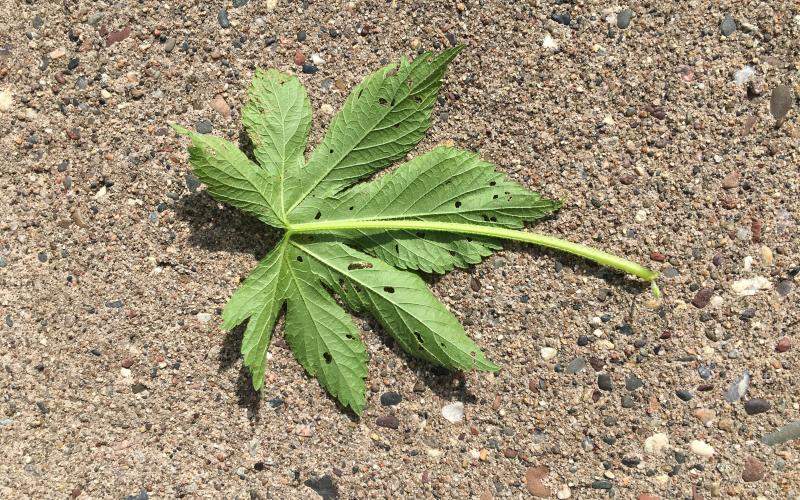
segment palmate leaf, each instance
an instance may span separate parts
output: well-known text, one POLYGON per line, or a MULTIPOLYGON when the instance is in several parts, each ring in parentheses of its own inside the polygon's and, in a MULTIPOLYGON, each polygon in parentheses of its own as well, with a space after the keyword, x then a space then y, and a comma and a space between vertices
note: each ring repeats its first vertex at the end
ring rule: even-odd
POLYGON ((403 269, 442 273, 477 262, 500 247, 500 238, 524 241, 565 250, 653 281, 658 275, 638 265, 600 251, 547 236, 521 231, 525 222, 536 220, 559 208, 561 203, 543 198, 511 180, 472 153, 450 148, 437 148, 410 161, 375 181, 356 183, 404 156, 419 142, 431 124, 431 115, 444 71, 461 47, 435 54, 427 53, 378 70, 356 87, 330 125, 326 135, 305 164, 304 155, 311 119, 309 100, 298 79, 275 71, 257 71, 242 114, 258 165, 247 159, 232 142, 173 126, 178 133, 191 137, 190 163, 213 197, 257 216, 263 222, 286 230, 283 240, 260 263, 229 300, 223 312, 223 329, 230 330, 247 320, 242 346, 243 363, 251 370, 255 390, 262 388, 270 339, 281 312, 285 311, 284 335, 292 352, 307 372, 344 405, 360 415, 364 408, 368 356, 355 325, 344 308, 372 315, 408 354, 452 370, 497 370, 465 332, 454 316, 436 299, 419 276, 403 269))

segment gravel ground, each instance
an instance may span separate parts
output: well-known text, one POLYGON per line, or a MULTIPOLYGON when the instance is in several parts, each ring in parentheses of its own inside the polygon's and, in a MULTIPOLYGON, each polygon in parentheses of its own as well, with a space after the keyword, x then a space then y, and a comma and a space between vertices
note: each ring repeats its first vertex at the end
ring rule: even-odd
POLYGON ((798 201, 800 8, 795 1, 655 2, 414 1, 290 2, 285 0, 205 2, 3 0, 0 9, 0 407, 0 497, 9 498, 234 498, 521 498, 800 498, 800 342, 798 201), (238 355, 241 332, 222 333, 219 312, 235 288, 277 239, 263 225, 212 201, 189 173, 185 144, 166 127, 172 121, 236 140, 241 133, 240 110, 256 66, 300 74, 315 111, 312 145, 355 83, 384 62, 456 42, 467 45, 448 73, 432 129, 417 153, 445 141, 479 152, 519 182, 567 202, 559 215, 536 228, 648 263, 663 272, 663 300, 655 301, 641 284, 565 255, 514 245, 472 268, 429 281, 501 371, 498 375, 442 373, 403 354, 368 318, 358 318, 371 359, 367 410, 360 420, 342 410, 296 363, 279 334, 274 340, 264 393, 253 394, 238 355), (442 408, 456 403, 464 403, 464 420, 453 423, 443 417, 442 408), (778 129, 774 118, 794 103, 778 129))

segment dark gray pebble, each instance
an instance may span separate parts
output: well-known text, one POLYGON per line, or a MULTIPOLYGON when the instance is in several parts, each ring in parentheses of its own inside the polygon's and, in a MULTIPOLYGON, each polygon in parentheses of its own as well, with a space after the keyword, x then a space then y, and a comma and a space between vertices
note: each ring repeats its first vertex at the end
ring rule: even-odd
POLYGON ((188 189, 192 194, 196 193, 201 184, 199 179, 194 175, 188 172, 185 176, 185 183, 188 189))
POLYGON ((38 29, 42 27, 43 26, 43 22, 42 18, 38 15, 35 15, 32 21, 32 25, 34 29, 38 29))
POLYGON ((586 359, 578 357, 569 362, 565 369, 566 373, 571 374, 576 374, 582 370, 583 370, 586 365, 586 359))
POLYGON ((209 122, 205 120, 201 120, 195 123, 195 128, 197 132, 203 134, 207 134, 211 133, 213 129, 213 125, 209 122))
POLYGON ((748 399, 744 404, 745 412, 749 415, 754 415, 766 412, 770 409, 771 405, 767 400, 759 398, 748 399))
POLYGON ((624 457, 622 460, 623 465, 627 466, 628 467, 634 467, 638 465, 641 461, 638 457, 624 457))
POLYGON ((319 478, 313 478, 306 480, 303 484, 314 490, 323 500, 332 500, 338 498, 338 489, 334 483, 330 475, 325 475, 319 478))
POLYGON ((620 11, 617 15, 617 27, 620 29, 627 29, 629 26, 633 15, 633 11, 627 8, 620 11))
POLYGON ((238 8, 244 6, 248 3, 249 0, 233 0, 233 6, 234 8, 238 8))
POLYGON ((565 26, 569 26, 571 21, 570 15, 566 13, 562 14, 558 14, 554 13, 551 15, 551 19, 556 22, 565 26))
POLYGON ((644 384, 642 380, 634 374, 632 374, 626 379, 625 386, 628 391, 635 391, 643 387, 644 384))
POLYGON ((304 31, 299 31, 296 36, 298 42, 303 42, 306 40, 307 36, 306 32, 304 31))
POLYGON ((791 292, 792 286, 792 282, 789 280, 781 280, 776 287, 777 292, 781 297, 785 297, 791 292))
POLYGON ((590 339, 589 337, 585 335, 580 335, 577 340, 577 344, 582 347, 586 346, 590 343, 590 339))
POLYGON ((606 427, 612 427, 616 425, 617 423, 617 418, 613 416, 608 416, 604 418, 603 423, 606 427))
POLYGON ((317 72, 318 68, 313 64, 305 63, 307 64, 303 64, 302 68, 302 72, 306 74, 313 74, 317 72))
POLYGON ((6 267, 8 262, 6 257, 4 256, 0 256, 0 268, 4 268, 6 267))
POLYGON ((726 14, 721 22, 720 27, 721 33, 725 36, 729 36, 736 31, 737 27, 736 23, 730 15, 726 14))
POLYGON ((223 8, 219 12, 217 18, 218 22, 220 26, 221 27, 226 29, 230 27, 230 22, 228 16, 227 10, 223 8))
POLYGON ((624 396, 621 403, 622 407, 628 409, 632 408, 636 406, 636 402, 634 398, 629 395, 625 395, 627 396, 624 396))
POLYGON ((609 374, 604 373, 597 376, 597 384, 600 389, 604 391, 610 391, 614 388, 609 374))
POLYGON ((599 489, 610 490, 613 486, 613 485, 610 481, 602 480, 596 480, 591 483, 591 488, 595 489, 599 489))
POLYGON ((116 301, 111 301, 106 303, 106 306, 110 308, 114 308, 118 309, 123 307, 124 305, 124 301, 122 300, 114 300, 116 301))
POLYGON ((176 45, 176 39, 174 38, 168 38, 164 44, 164 48, 165 52, 169 53, 173 51, 176 45))
POLYGON ((402 401, 402 397, 399 393, 395 392, 386 392, 380 396, 380 401, 383 406, 393 406, 398 404, 402 401))
POLYGON ((675 391, 676 396, 683 401, 689 401, 691 400, 693 396, 689 391, 683 389, 679 389, 675 391))
POLYGON ((76 69, 78 67, 80 63, 80 59, 76 57, 70 59, 67 65, 67 69, 71 71, 76 69))
POLYGON ((38 253, 37 257, 40 262, 45 263, 48 261, 48 257, 47 253, 43 252, 39 252, 41 253, 38 253))
POLYGON ((123 498, 126 500, 149 500, 149 496, 147 492, 143 487, 139 492, 139 493, 135 495, 130 495, 123 498))

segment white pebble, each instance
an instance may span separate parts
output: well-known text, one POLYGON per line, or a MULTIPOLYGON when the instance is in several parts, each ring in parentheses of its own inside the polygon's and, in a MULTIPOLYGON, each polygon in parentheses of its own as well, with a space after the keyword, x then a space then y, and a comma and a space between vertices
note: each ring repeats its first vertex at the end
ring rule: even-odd
POLYGON ((547 361, 551 360, 556 357, 557 353, 557 349, 550 347, 545 347, 541 349, 540 354, 543 360, 547 361))
POLYGON ((698 440, 694 440, 690 442, 690 451, 695 454, 702 457, 707 458, 711 457, 715 451, 713 447, 706 443, 702 441, 698 440))
POLYGON ((635 217, 635 221, 640 223, 644 222, 647 218, 647 211, 643 209, 641 209, 636 212, 635 217))
POLYGON ((127 368, 120 368, 120 375, 125 378, 130 378, 131 376, 131 370, 127 368))
POLYGON ((735 72, 733 76, 734 81, 739 85, 743 85, 749 81, 755 74, 755 70, 752 66, 746 65, 741 69, 735 72))
POLYGON ((542 47, 545 48, 554 49, 552 50, 558 49, 558 45, 557 43, 549 33, 545 35, 545 36, 542 43, 542 47))
POLYGON ((644 450, 647 454, 654 455, 660 455, 669 445, 669 438, 667 434, 663 433, 657 433, 645 439, 644 446, 644 450))
POLYGON ((326 103, 321 105, 320 110, 324 115, 331 115, 334 113, 334 109, 331 105, 326 103))
POLYGON ((197 320, 203 323, 207 323, 208 322, 212 319, 212 315, 208 313, 198 313, 196 316, 197 320))
POLYGON ((560 500, 565 500, 571 498, 571 491, 568 485, 566 484, 562 484, 558 489, 556 493, 557 498, 560 500))
POLYGON ((602 324, 602 320, 599 316, 595 316, 590 319, 590 324, 594 326, 598 326, 602 324))
POLYGON ((313 64, 317 66, 321 66, 325 64, 326 60, 319 55, 319 54, 315 53, 311 55, 311 60, 313 64))
POLYGON ((442 407, 442 414, 445 419, 452 423, 457 423, 463 420, 464 414, 464 404, 461 402, 455 402, 442 407))
POLYGON ((738 280, 731 285, 732 290, 740 296, 750 296, 754 295, 761 290, 767 290, 772 288, 772 283, 766 278, 761 276, 757 276, 753 278, 738 280))
POLYGON ((13 104, 13 100, 12 95, 9 91, 0 91, 0 112, 5 112, 10 110, 13 104))
POLYGON ((720 296, 718 295, 714 295, 710 300, 710 304, 714 307, 718 307, 720 306, 724 303, 724 299, 720 296))
POLYGON ((744 257, 743 261, 743 265, 744 271, 748 272, 752 270, 753 257, 748 255, 744 257))

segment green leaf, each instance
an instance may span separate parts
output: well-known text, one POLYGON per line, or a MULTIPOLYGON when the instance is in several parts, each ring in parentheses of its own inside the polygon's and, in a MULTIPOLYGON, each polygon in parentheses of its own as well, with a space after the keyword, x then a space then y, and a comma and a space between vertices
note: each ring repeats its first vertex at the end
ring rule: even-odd
MULTIPOLYGON (((309 205, 297 210, 290 220, 299 222, 308 220, 325 221, 425 220, 484 225, 514 229, 523 228, 524 222, 538 219, 561 207, 559 202, 545 199, 508 179, 491 164, 483 161, 475 154, 461 150, 441 147, 407 162, 396 170, 373 182, 359 184, 337 196, 310 200, 309 205)), ((397 267, 440 273, 475 263, 500 246, 498 240, 445 233, 436 233, 364 229, 334 232, 339 238, 397 267)))
POLYGON ((365 405, 365 389, 364 380, 367 375, 367 352, 351 319, 322 286, 319 268, 302 253, 298 253, 296 247, 290 246, 285 254, 288 268, 288 280, 283 284, 287 294, 287 308, 285 330, 285 337, 295 356, 308 373, 316 377, 324 388, 342 403, 360 415, 365 405))
POLYGON ((310 124, 309 100, 297 79, 274 71, 257 71, 242 117, 260 166, 253 163, 229 141, 174 126, 177 133, 191 137, 190 162, 212 196, 287 231, 280 244, 267 255, 233 295, 223 312, 223 328, 229 330, 247 321, 242 344, 244 363, 251 371, 255 390, 263 387, 269 343, 281 311, 285 308, 284 336, 298 361, 333 396, 360 416, 364 408, 368 356, 355 325, 337 299, 354 311, 371 314, 408 354, 454 370, 497 370, 470 338, 452 313, 433 295, 419 276, 394 267, 440 273, 472 264, 499 248, 502 239, 532 243, 573 253, 640 277, 654 284, 658 274, 632 262, 592 248, 545 235, 522 231, 525 222, 535 220, 561 207, 559 202, 544 199, 509 179, 472 153, 442 147, 419 156, 375 181, 353 185, 405 155, 419 142, 431 123, 430 117, 445 69, 462 47, 435 54, 425 53, 412 61, 384 67, 356 87, 304 168, 304 152, 310 124))
POLYGON ((263 385, 267 352, 274 326, 286 295, 285 286, 287 269, 284 265, 284 256, 286 245, 285 240, 268 254, 233 295, 223 311, 223 329, 230 330, 249 318, 242 342, 241 351, 245 364, 251 371, 254 390, 259 390, 263 385))
POLYGON ((437 54, 425 53, 409 63, 404 57, 399 64, 390 64, 369 76, 351 92, 341 111, 333 118, 321 144, 315 148, 304 173, 305 187, 298 198, 294 200, 292 207, 302 203, 309 195, 319 197, 334 194, 401 158, 420 141, 431 124, 431 115, 443 74, 449 63, 461 50, 460 45, 437 54))
POLYGON ((180 134, 187 136, 192 140, 192 145, 189 149, 190 156, 189 160, 197 177, 208 186, 208 193, 217 200, 240 209, 253 215, 266 224, 278 227, 284 226, 270 202, 270 191, 275 179, 269 175, 267 171, 252 162, 231 142, 214 136, 196 133, 174 124, 173 129, 180 134))
POLYGON ((293 240, 292 244, 324 284, 344 300, 355 311, 369 311, 393 337, 404 350, 412 355, 449 369, 462 370, 478 369, 494 371, 498 368, 487 360, 482 352, 466 334, 463 328, 455 318, 428 289, 423 281, 416 275, 396 269, 379 260, 352 249, 341 243, 331 240, 314 243, 304 243, 293 240))
POLYGON ((263 71, 257 70, 252 84, 248 92, 248 101, 242 112, 242 121, 254 147, 253 152, 256 159, 277 181, 271 194, 271 203, 281 215, 285 214, 288 201, 296 198, 301 188, 302 174, 307 137, 311 126, 311 115, 310 104, 304 88, 297 79, 274 70, 263 71))

